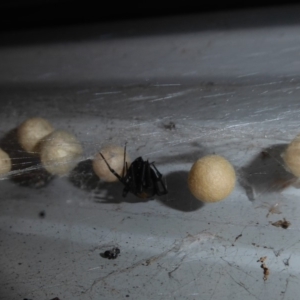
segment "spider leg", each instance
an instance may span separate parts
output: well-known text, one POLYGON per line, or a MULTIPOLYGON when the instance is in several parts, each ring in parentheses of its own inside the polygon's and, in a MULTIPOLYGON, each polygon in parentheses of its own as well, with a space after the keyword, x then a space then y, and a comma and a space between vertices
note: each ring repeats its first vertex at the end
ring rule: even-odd
POLYGON ((138 188, 139 192, 143 192, 141 191, 146 190, 152 189, 153 186, 151 178, 151 165, 148 160, 146 161, 142 161, 141 166, 140 180, 139 180, 138 184, 138 188))
POLYGON ((126 197, 129 191, 130 190, 126 187, 124 187, 122 195, 124 197, 126 197))
POLYGON ((161 179, 159 179, 155 182, 155 186, 156 194, 159 196, 164 195, 168 193, 167 189, 164 183, 161 179))
POLYGON ((166 187, 163 181, 162 180, 162 175, 158 170, 154 164, 154 162, 151 163, 151 164, 153 167, 153 172, 155 176, 155 182, 154 180, 155 187, 155 191, 158 196, 167 194, 168 192, 166 187))
POLYGON ((123 164, 122 177, 126 176, 125 175, 125 167, 127 172, 127 168, 126 155, 126 149, 127 143, 126 141, 124 148, 124 159, 123 164))
POLYGON ((99 153, 105 162, 108 168, 119 180, 121 182, 124 184, 123 177, 122 177, 118 174, 117 174, 115 170, 110 167, 110 166, 103 155, 102 154, 100 151, 99 153))
POLYGON ((132 166, 128 169, 127 161, 126 163, 126 175, 124 179, 124 186, 125 186, 123 190, 122 196, 125 197, 126 197, 129 192, 132 192, 134 195, 136 192, 136 177, 132 166))
POLYGON ((146 166, 148 167, 149 164, 148 161, 145 163, 143 163, 142 171, 141 176, 141 180, 139 189, 141 193, 143 189, 143 187, 147 187, 145 176, 146 176, 146 166))
POLYGON ((159 196, 164 195, 166 195, 168 192, 166 187, 164 183, 161 179, 158 179, 155 183, 156 194, 159 196))
POLYGON ((159 180, 160 179, 162 178, 162 174, 159 172, 154 163, 156 162, 152 162, 151 164, 155 170, 156 176, 159 180))
POLYGON ((136 191, 137 187, 137 183, 136 172, 135 174, 136 170, 134 169, 132 168, 134 167, 130 167, 129 172, 131 181, 130 188, 131 191, 136 191))

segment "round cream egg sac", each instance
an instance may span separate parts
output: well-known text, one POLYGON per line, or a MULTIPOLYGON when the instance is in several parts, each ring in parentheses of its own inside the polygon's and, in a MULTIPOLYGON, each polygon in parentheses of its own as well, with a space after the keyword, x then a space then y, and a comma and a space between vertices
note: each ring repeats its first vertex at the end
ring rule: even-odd
POLYGON ((196 161, 193 165, 189 173, 188 180, 188 185, 191 192, 198 200, 202 201, 207 203, 218 202, 224 199, 230 195, 233 190, 235 186, 236 178, 235 171, 233 167, 228 160, 221 156, 217 155, 207 155, 196 161))
POLYGON ((286 169, 296 177, 300 177, 300 134, 294 138, 284 151, 281 156, 282 156, 286 169))
POLYGON ((74 135, 66 131, 62 130, 56 130, 44 138, 41 142, 40 149, 40 153, 41 161, 45 169, 50 173, 54 175, 65 175, 69 173, 76 165, 80 159, 83 151, 82 147, 80 143, 74 135))
POLYGON ((11 170, 12 167, 11 160, 8 154, 0 148, 0 176, 4 176, 8 174, 11 170))
MULTIPOLYGON (((100 154, 101 153, 104 157, 109 165, 118 175, 122 177, 126 171, 126 163, 124 171, 124 148, 117 146, 108 146, 104 148, 98 153, 97 153, 93 161, 93 169, 97 176, 101 179, 106 182, 114 182, 119 180, 109 169, 107 165, 104 160, 100 154)), ((125 158, 128 169, 131 161, 129 156, 126 151, 125 158)))
POLYGON ((52 125, 45 119, 38 117, 34 117, 36 118, 32 118, 28 119, 21 124, 18 128, 17 134, 19 143, 25 151, 32 153, 33 152, 37 152, 39 151, 38 146, 39 142, 45 137, 49 134, 54 131, 54 129, 52 125))

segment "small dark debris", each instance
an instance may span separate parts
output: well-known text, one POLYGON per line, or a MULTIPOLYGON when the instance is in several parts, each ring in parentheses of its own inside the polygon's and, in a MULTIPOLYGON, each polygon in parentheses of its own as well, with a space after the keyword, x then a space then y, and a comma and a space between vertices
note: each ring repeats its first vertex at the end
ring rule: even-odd
POLYGON ((270 158, 270 154, 266 151, 262 151, 261 154, 261 158, 264 160, 270 158))
POLYGON ((282 252, 284 249, 279 249, 281 250, 273 250, 274 254, 276 257, 280 256, 282 252))
POLYGON ((235 243, 241 236, 242 238, 242 234, 240 234, 235 238, 235 243))
POLYGON ((285 266, 289 266, 289 260, 288 259, 284 259, 283 262, 285 266))
POLYGON ((269 269, 264 265, 266 264, 262 264, 261 267, 262 269, 263 267, 264 273, 263 271, 264 277, 265 278, 263 278, 265 282, 267 280, 270 273, 269 269))
POLYGON ((292 224, 284 218, 282 219, 284 220, 280 220, 272 223, 270 224, 276 227, 280 227, 284 229, 286 229, 292 224))
POLYGON ((285 266, 289 266, 289 263, 291 256, 288 258, 283 260, 283 262, 285 266))
POLYGON ((176 127, 175 123, 173 122, 169 122, 168 124, 164 124, 164 128, 170 130, 174 130, 176 127))
POLYGON ((262 263, 260 267, 263 269, 263 273, 264 275, 263 280, 265 281, 267 280, 269 275, 270 275, 270 271, 266 265, 265 262, 267 258, 266 256, 262 257, 256 262, 260 262, 262 263))
POLYGON ((145 265, 148 266, 151 264, 151 260, 149 258, 147 261, 146 259, 145 265))
POLYGON ((39 214, 40 219, 41 218, 44 218, 46 214, 45 211, 41 211, 39 214))
POLYGON ((262 257, 258 260, 256 261, 258 262, 262 262, 262 263, 268 258, 265 256, 263 257, 262 257))
POLYGON ((108 250, 103 253, 100 254, 101 257, 109 259, 116 259, 120 253, 120 249, 118 248, 113 248, 110 250, 108 250))

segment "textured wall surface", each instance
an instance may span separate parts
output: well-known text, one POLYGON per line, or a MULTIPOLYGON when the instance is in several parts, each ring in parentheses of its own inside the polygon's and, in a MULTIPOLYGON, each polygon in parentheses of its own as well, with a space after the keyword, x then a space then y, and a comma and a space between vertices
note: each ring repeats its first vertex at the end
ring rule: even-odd
POLYGON ((1 252, 0 299, 18 299, 49 300, 55 297, 62 299, 196 299, 233 300, 296 299, 299 294, 300 243, 299 194, 295 178, 285 170, 280 154, 291 140, 299 133, 300 91, 300 38, 299 7, 181 17, 80 27, 2 34, 0 46, 0 147, 10 150, 15 169, 0 181, 0 246, 1 252), (53 178, 44 187, 24 186, 29 182, 36 182, 43 167, 15 144, 14 128, 31 116, 45 117, 56 127, 74 133, 83 146, 84 154, 76 169, 68 176, 53 178), (145 201, 131 194, 122 199, 122 183, 106 184, 94 177, 90 161, 105 144, 117 144, 123 146, 126 142, 131 159, 141 156, 154 162, 162 174, 169 191, 168 195, 145 201), (187 187, 187 176, 192 163, 203 155, 211 153, 223 155, 235 166, 238 179, 234 192, 223 202, 205 205, 193 198, 187 187), (115 247, 120 249, 120 256, 114 260, 105 259, 100 254, 115 247), (265 264, 271 273, 265 281, 260 257, 266 257, 265 264), (280 220, 288 222, 288 229, 275 226, 280 220))

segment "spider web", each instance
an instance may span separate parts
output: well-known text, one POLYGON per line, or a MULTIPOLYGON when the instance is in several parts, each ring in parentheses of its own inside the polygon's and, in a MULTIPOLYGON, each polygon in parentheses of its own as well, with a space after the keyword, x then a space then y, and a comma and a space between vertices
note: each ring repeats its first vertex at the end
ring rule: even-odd
POLYGON ((1 179, 1 218, 3 263, 18 258, 18 262, 1 276, 3 297, 20 297, 48 299, 52 297, 90 299, 97 297, 108 299, 122 299, 127 296, 151 299, 194 299, 200 296, 211 299, 265 299, 270 291, 282 298, 300 284, 297 276, 299 243, 297 232, 298 221, 297 188, 287 186, 294 178, 283 169, 280 153, 298 131, 298 91, 294 85, 286 83, 278 86, 278 92, 273 94, 273 106, 264 98, 265 86, 248 85, 236 86, 203 84, 199 85, 185 85, 174 82, 165 84, 151 84, 143 86, 91 87, 18 91, 1 91, 6 103, 1 113, 2 147, 11 149, 14 170, 1 179), (109 184, 100 181, 92 171, 92 160, 102 147, 109 144, 123 146, 127 141, 127 150, 132 159, 140 156, 154 162, 163 175, 169 192, 166 196, 145 201, 132 195, 122 198, 122 185, 118 182, 109 184), (46 175, 37 155, 24 152, 18 145, 14 131, 20 123, 32 116, 46 117, 57 129, 66 130, 76 135, 84 150, 84 154, 69 175, 58 177, 46 175), (192 197, 187 187, 187 175, 192 163, 203 155, 212 153, 223 155, 232 162, 237 172, 238 182, 235 190, 229 198, 219 204, 204 205, 192 197), (262 256, 268 256, 267 264, 272 272, 266 284, 258 260, 262 256), (109 261, 101 257, 100 253, 118 246, 121 252, 117 259, 109 261), (292 230, 284 230, 269 224, 283 217, 290 221, 292 230), (287 110, 281 100, 281 94, 291 90, 296 94, 289 101, 291 107, 287 110), (286 121, 289 131, 278 125, 279 120, 286 121), (254 101, 252 89, 256 97, 254 101))

